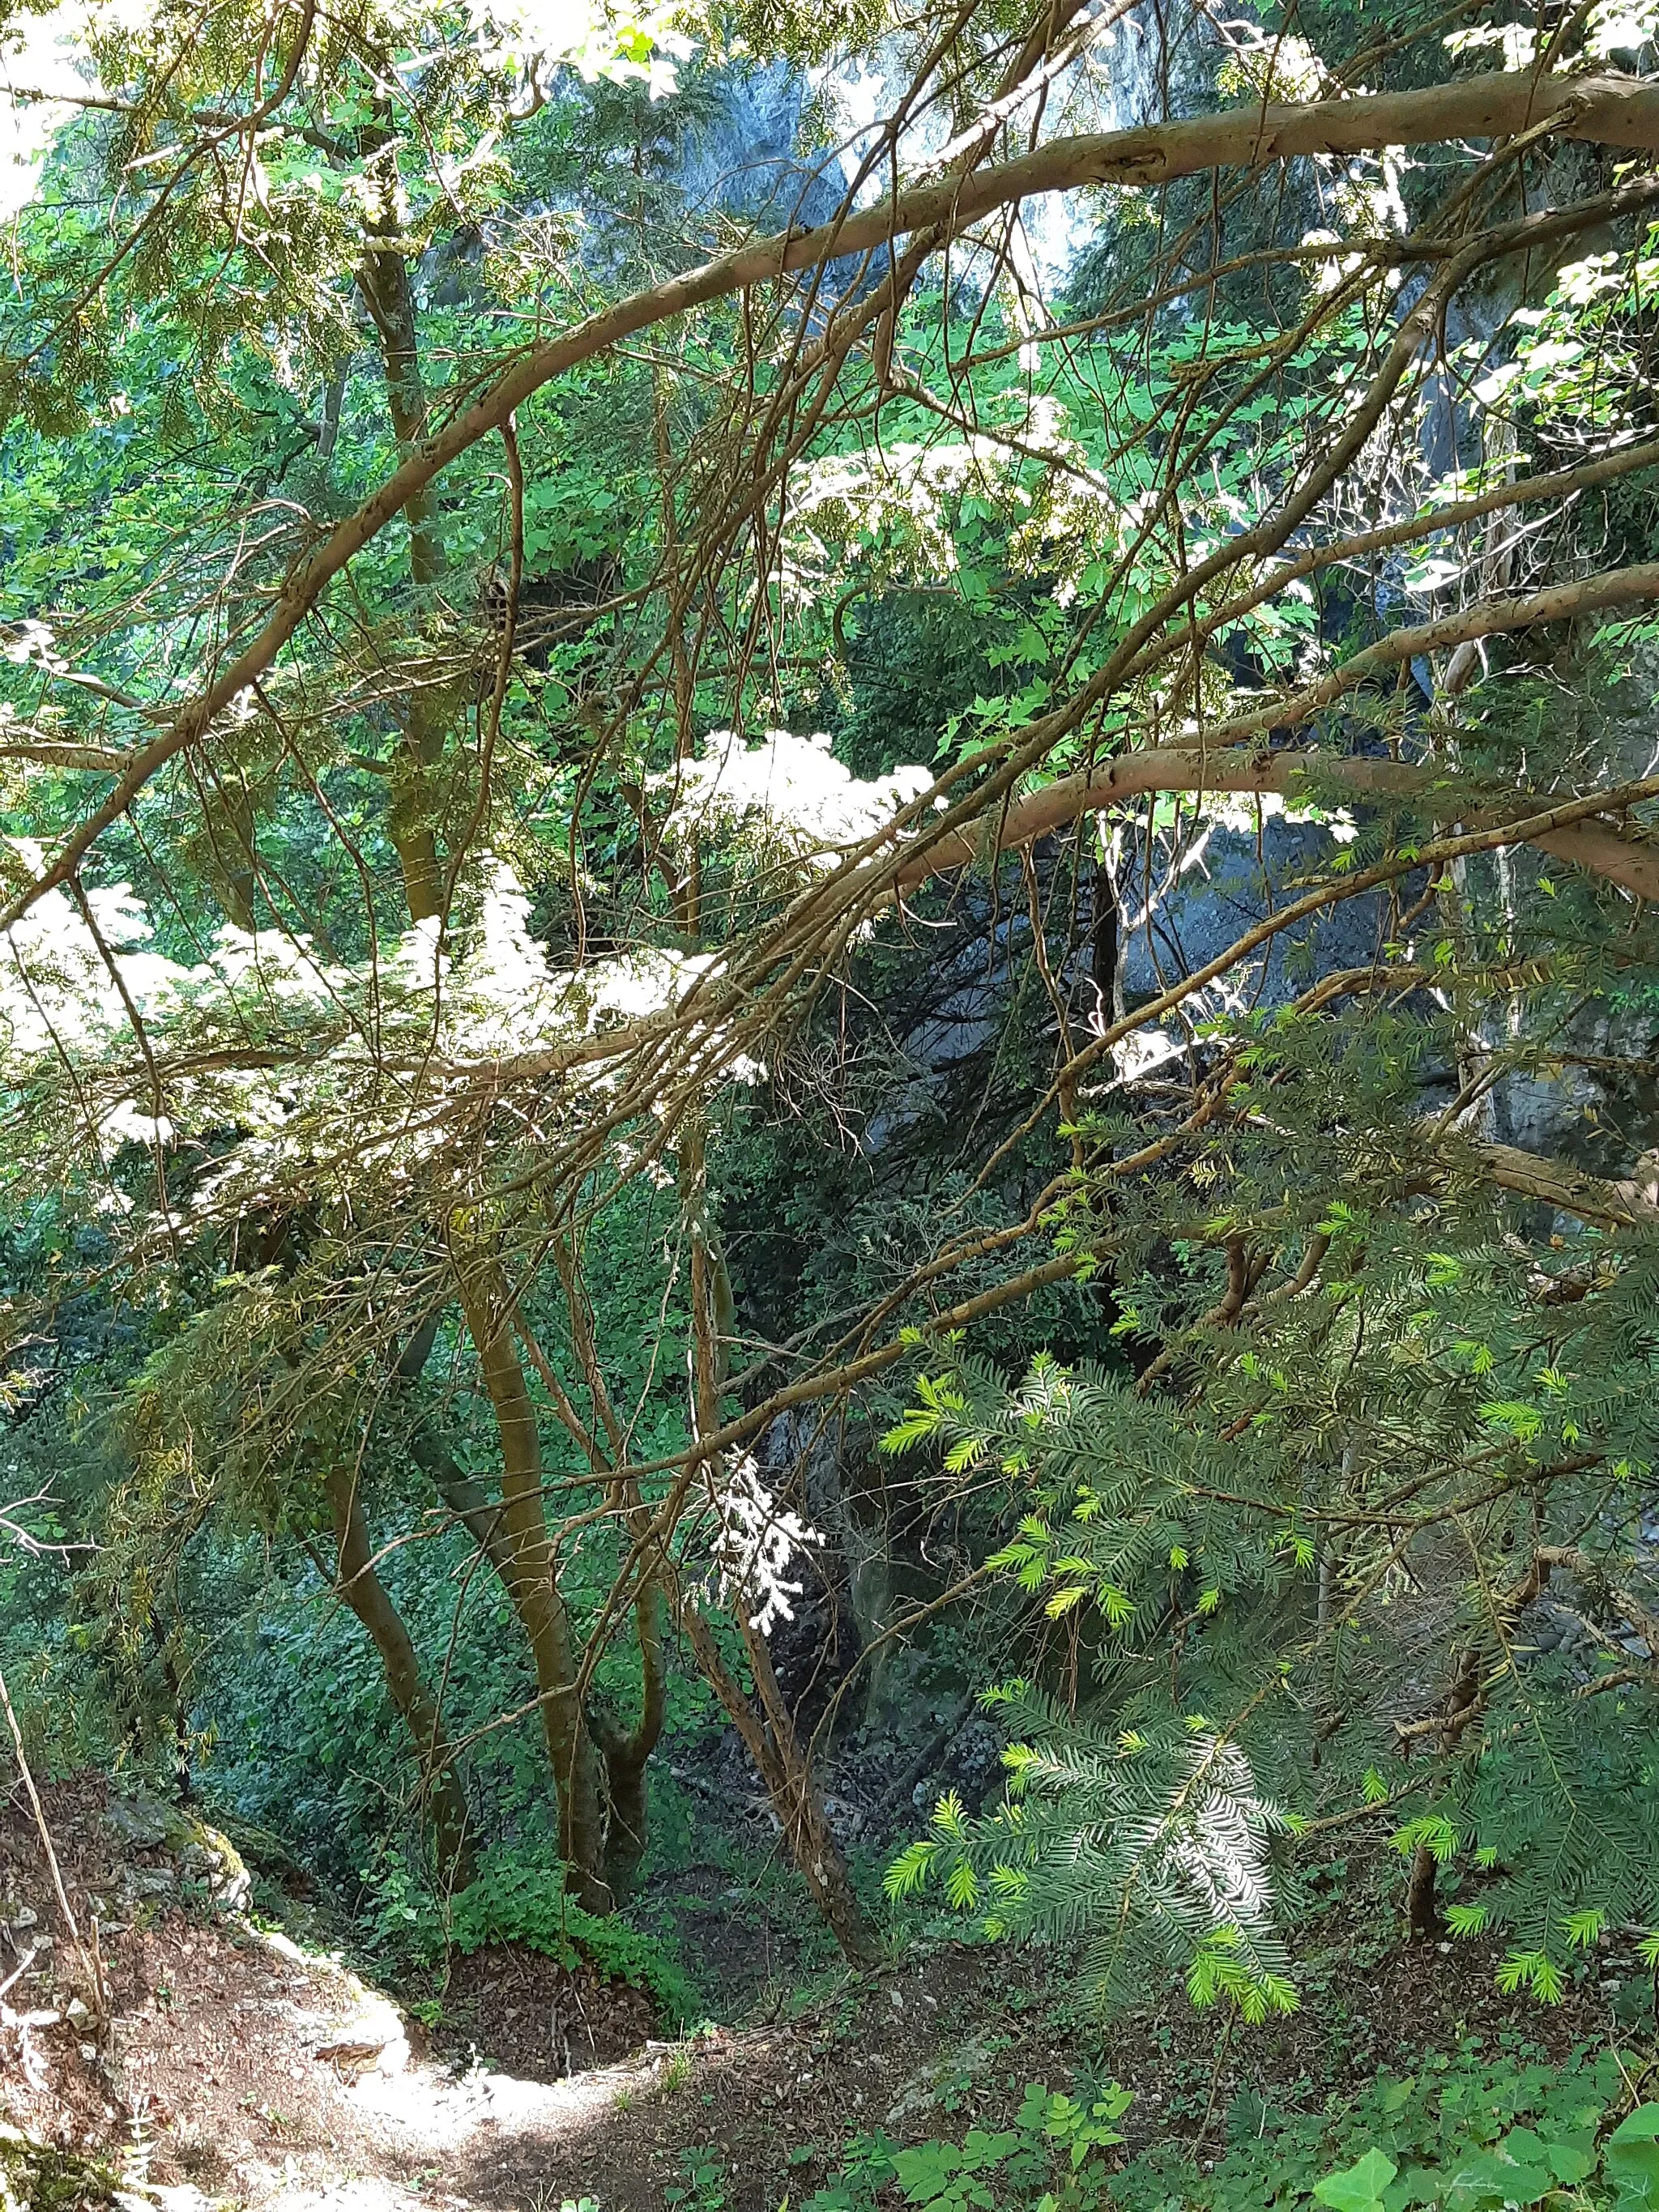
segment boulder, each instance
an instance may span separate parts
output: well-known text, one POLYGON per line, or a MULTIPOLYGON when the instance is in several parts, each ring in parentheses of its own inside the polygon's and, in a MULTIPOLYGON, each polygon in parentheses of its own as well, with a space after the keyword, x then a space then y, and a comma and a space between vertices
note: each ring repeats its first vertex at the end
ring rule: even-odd
POLYGON ((150 1868, 129 1869, 128 1887, 133 1896, 169 1894, 179 1881, 191 1881, 206 1888, 214 1901, 227 1911, 241 1911, 250 1899, 253 1878, 228 1838, 193 1814, 148 1795, 112 1800, 104 1814, 106 1828, 130 1850, 165 1853, 177 1869, 150 1868))

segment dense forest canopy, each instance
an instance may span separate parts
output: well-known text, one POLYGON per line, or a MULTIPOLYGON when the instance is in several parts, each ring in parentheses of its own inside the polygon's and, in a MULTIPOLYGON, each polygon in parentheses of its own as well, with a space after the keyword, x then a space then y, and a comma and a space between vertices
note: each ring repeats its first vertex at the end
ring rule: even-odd
POLYGON ((933 10, 361 0, 100 1, 0 18, 17 168, 0 307, 0 1026, 7 1357, 0 1656, 23 1736, 46 1767, 118 1763, 239 1814, 386 1912, 478 1911, 516 1869, 603 1920, 736 1784, 671 1778, 667 1752, 733 1735, 809 1891, 850 1960, 929 1886, 981 1929, 1081 1936, 1108 2004, 1170 1970, 1256 2019, 1297 2002, 1285 1944, 1317 1837, 1391 1839, 1417 1936, 1500 1935, 1499 1974, 1547 2001, 1607 1928, 1659 1933, 1656 1429, 1659 557, 1654 500, 1659 89, 1651 7, 974 0, 933 10), (974 1698, 1001 1763, 912 1819, 908 1743, 860 1846, 825 1778, 906 1705, 974 1698))

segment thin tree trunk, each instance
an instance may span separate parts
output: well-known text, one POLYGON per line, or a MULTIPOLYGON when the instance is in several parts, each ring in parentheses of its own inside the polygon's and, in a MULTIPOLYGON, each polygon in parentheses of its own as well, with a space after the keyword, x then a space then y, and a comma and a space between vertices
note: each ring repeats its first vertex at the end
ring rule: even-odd
MULTIPOLYGON (((1472 1645, 1460 1651, 1447 1699, 1445 1718, 1440 1732, 1439 1751, 1443 1757, 1456 1749, 1471 1722, 1479 1717, 1484 1701, 1481 1678, 1481 1653, 1472 1645)), ((1445 1930, 1437 1898, 1437 1863, 1426 1844, 1419 1842, 1413 1850, 1408 1877, 1407 1902, 1408 1932, 1412 1941, 1437 1939, 1445 1930)))
POLYGON ((368 1632, 381 1660, 389 1692, 415 1743, 432 1824, 441 1879, 456 1887, 465 1887, 475 1875, 465 1800, 439 1711, 425 1683, 408 1629, 376 1571, 354 1471, 337 1466, 324 1477, 337 1538, 336 1589, 368 1632))
MULTIPOLYGON (((769 1795, 786 1843, 821 1914, 849 1964, 868 1967, 878 1955, 877 1940, 853 1887, 844 1856, 830 1826, 812 1771, 788 1718, 781 1732, 768 1727, 726 1663, 710 1626, 691 1602, 683 1601, 677 1609, 678 1621, 701 1674, 714 1692, 740 1737, 769 1795)), ((764 1642, 752 1631, 747 1640, 752 1661, 755 1641, 764 1642)), ((764 1656, 763 1669, 770 1674, 769 1655, 764 1656)))
MULTIPOLYGON (((725 1663, 709 1627, 690 1604, 679 1607, 679 1620, 699 1667, 738 1730, 768 1790, 785 1838, 817 1904, 848 1961, 861 1967, 874 1962, 877 1942, 851 1882, 844 1856, 830 1826, 808 1753, 801 1744, 774 1671, 765 1637, 750 1619, 747 1594, 739 1591, 738 1619, 761 1708, 758 1715, 725 1663)), ((703 1437, 717 1431, 725 1364, 720 1316, 730 1309, 730 1291, 719 1254, 713 1249, 704 1203, 704 1145, 700 1127, 683 1139, 680 1153, 682 1186, 691 1219, 691 1398, 695 1433, 703 1437)), ((718 1463, 711 1463, 708 1473, 711 1488, 719 1482, 718 1463)))
POLYGON ((611 1716, 597 1707, 589 1714, 589 1724, 604 1759, 609 1809, 605 1855, 605 1876, 613 1897, 624 1898, 635 1887, 648 1839, 647 1762, 660 1736, 665 1709, 665 1680, 659 1595, 654 1577, 646 1580, 635 1605, 635 1626, 641 1671, 641 1705, 638 1723, 631 1731, 622 1727, 611 1716))
MULTIPOLYGON (((358 274, 358 287, 379 336, 388 407, 400 462, 408 458, 426 434, 429 412, 419 356, 416 306, 407 258, 399 248, 394 179, 387 175, 372 232, 386 242, 368 252, 358 274)), ((434 826, 434 778, 444 753, 446 717, 434 691, 416 683, 405 704, 404 738, 394 774, 389 833, 398 857, 409 914, 416 921, 439 915, 443 901, 444 880, 434 826)), ((424 603, 444 574, 445 561, 434 495, 428 484, 413 491, 402 509, 409 531, 410 574, 417 598, 424 603)), ((367 153, 381 138, 383 160, 393 161, 390 112, 383 102, 384 116, 365 137, 367 153)))
MULTIPOLYGON (((643 1563, 633 1613, 641 1665, 641 1711, 636 1727, 629 1732, 597 1705, 589 1713, 589 1722, 605 1760, 609 1814, 605 1852, 605 1877, 615 1896, 627 1895, 636 1881, 648 1840, 648 1762, 661 1735, 665 1710, 665 1680, 661 1594, 657 1570, 643 1563)), ((561 1237, 553 1244, 553 1257, 565 1297, 573 1345, 590 1401, 590 1424, 583 1431, 562 1389, 558 1394, 568 1425, 585 1449, 596 1477, 605 1478, 619 1524, 637 1538, 646 1534, 650 1521, 635 1479, 617 1476, 617 1468, 626 1457, 626 1437, 605 1377, 589 1307, 573 1244, 561 1237)), ((556 1376, 544 1376, 556 1389, 556 1376)))
POLYGON ((1427 1941, 1438 1937, 1443 1931, 1443 1923, 1439 1911, 1437 1889, 1437 1863, 1427 1845, 1419 1842, 1413 1850, 1408 1877, 1407 1902, 1408 1933, 1412 1941, 1427 1941))
POLYGON ((545 1739, 558 1792, 560 1840, 568 1887, 585 1907, 596 1911, 610 1911, 613 1901, 603 1877, 603 1820, 593 1742, 582 1714, 567 1607, 556 1583, 545 1516, 539 1432, 536 1415, 514 1338, 512 1306, 498 1278, 474 1270, 460 1282, 462 1305, 497 1422, 502 1456, 502 1489, 498 1534, 487 1547, 530 1644, 535 1668, 545 1739))
MULTIPOLYGON (((631 1731, 596 1704, 586 1712, 588 1731, 604 1761, 607 1809, 603 1863, 604 1884, 614 1900, 629 1893, 636 1881, 648 1838, 647 1764, 660 1735, 666 1705, 660 1595, 654 1573, 643 1578, 633 1610, 641 1668, 641 1712, 631 1731)), ((414 1455, 450 1510, 470 1532, 518 1611, 512 1542, 506 1532, 503 1504, 490 1501, 482 1484, 464 1472, 434 1435, 421 1428, 412 1439, 414 1455)), ((624 1525, 635 1525, 640 1506, 637 1486, 616 1484, 611 1460, 591 1431, 584 1437, 596 1475, 612 1483, 624 1525)), ((598 1412, 615 1449, 622 1434, 596 1362, 589 1331, 580 1347, 598 1412)), ((399 1371, 412 1377, 423 1366, 437 1325, 434 1316, 407 1347, 399 1371)))

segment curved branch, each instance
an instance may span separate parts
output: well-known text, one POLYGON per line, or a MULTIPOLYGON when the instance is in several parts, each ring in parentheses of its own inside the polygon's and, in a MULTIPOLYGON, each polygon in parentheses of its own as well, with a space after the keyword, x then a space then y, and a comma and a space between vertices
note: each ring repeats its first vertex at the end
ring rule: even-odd
POLYGON ((1651 1231, 1659 1226, 1659 1208, 1647 1185, 1632 1177, 1613 1181, 1592 1176, 1569 1164, 1498 1143, 1480 1143, 1471 1147, 1471 1160, 1492 1183, 1509 1193, 1542 1202, 1589 1224, 1605 1229, 1637 1228, 1651 1231))
POLYGON ((1272 698, 1247 715, 1217 726, 1210 736, 1215 744, 1236 743, 1268 726, 1276 728, 1297 726, 1380 671, 1472 640, 1577 618, 1585 615, 1659 599, 1659 562, 1638 563, 1552 586, 1531 593, 1491 600, 1387 635, 1291 698, 1272 698))
POLYGON ((137 750, 115 787, 40 875, 0 912, 0 929, 9 926, 49 890, 68 881, 102 832, 123 816, 163 765, 204 735, 215 718, 267 672, 331 581, 453 460, 502 425, 537 391, 556 376, 646 329, 715 301, 843 256, 881 252, 897 237, 934 228, 949 239, 994 210, 1039 195, 1106 183, 1146 187, 1228 167, 1255 167, 1312 155, 1346 155, 1456 139, 1508 137, 1550 120, 1563 137, 1624 148, 1659 152, 1659 82, 1608 75, 1578 79, 1503 71, 1414 91, 1300 104, 1266 104, 1111 133, 1058 138, 1014 161, 915 186, 813 229, 762 239, 616 304, 550 342, 528 349, 488 390, 424 442, 289 576, 262 628, 222 672, 149 744, 137 750))
MULTIPOLYGON (((1516 791, 1504 795, 1449 775, 1437 767, 1368 757, 1346 757, 1314 750, 1265 751, 1252 744, 1149 748, 1060 780, 1011 805, 1003 817, 988 822, 983 837, 970 828, 940 841, 900 869, 896 880, 901 895, 913 891, 932 876, 967 865, 986 854, 993 834, 996 852, 1019 849, 1091 812, 1100 812, 1148 793, 1183 792, 1397 802, 1437 820, 1490 823, 1529 813, 1557 795, 1516 791)), ((1593 818, 1540 830, 1526 840, 1644 898, 1659 900, 1659 844, 1643 843, 1593 818)), ((1659 597, 1659 564, 1643 573, 1650 596, 1659 597)), ((1398 633, 1401 639, 1425 635, 1425 631, 1398 633)))

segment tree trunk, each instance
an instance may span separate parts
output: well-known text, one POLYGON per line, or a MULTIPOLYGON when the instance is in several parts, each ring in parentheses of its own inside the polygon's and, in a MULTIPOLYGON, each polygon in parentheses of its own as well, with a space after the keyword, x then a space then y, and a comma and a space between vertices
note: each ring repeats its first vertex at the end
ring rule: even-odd
POLYGON ((659 1597, 654 1577, 646 1581, 635 1606, 635 1631, 641 1667, 641 1708, 636 1728, 628 1731, 599 1708, 590 1713, 590 1725, 605 1762, 608 1811, 604 1869, 606 1884, 618 1900, 632 1893, 648 1841, 648 1760, 660 1736, 665 1706, 665 1682, 659 1597))
POLYGON ((390 1695, 415 1744, 432 1826, 441 1880, 456 1888, 471 1881, 475 1870, 468 1833, 465 1802, 439 1711, 425 1683, 409 1632, 374 1566, 373 1553, 354 1472, 337 1466, 324 1478, 337 1535, 337 1589, 368 1632, 381 1660, 390 1695))
MULTIPOLYGON (((700 1669, 728 1713, 769 1792, 786 1841, 828 1925, 849 1962, 860 1967, 874 1963, 878 1946, 850 1881, 844 1857, 828 1823, 807 1751, 802 1747, 775 1676, 764 1636, 751 1622, 746 1593, 738 1592, 738 1620, 762 1710, 758 1715, 725 1663, 713 1634, 692 1605, 682 1603, 677 1612, 700 1669)), ((691 1316, 690 1406, 695 1434, 705 1437, 718 1429, 732 1296, 724 1261, 713 1239, 707 1212, 703 1131, 695 1124, 682 1138, 679 1154, 683 1198, 690 1219, 691 1316)), ((711 1487, 719 1480, 718 1462, 708 1468, 711 1487)))
MULTIPOLYGON (((829 1824, 812 1771, 786 1713, 783 1729, 768 1728, 726 1666, 709 1626, 690 1602, 678 1607, 678 1620, 701 1672, 718 1698, 743 1741, 767 1791, 787 1844, 821 1914, 849 1963, 861 1968, 873 1965, 879 1953, 877 1940, 852 1885, 845 1858, 829 1824)), ((748 1638, 751 1657, 757 1632, 750 1632, 748 1638)), ((769 1654, 763 1663, 769 1674, 769 1654)))
MULTIPOLYGON (((396 243, 398 222, 392 179, 388 176, 373 232, 388 242, 367 254, 358 273, 358 288, 379 335, 388 407, 400 462, 407 458, 427 434, 428 410, 418 350, 416 306, 407 258, 396 243)), ((409 916, 417 921, 440 915, 445 883, 434 830, 434 778, 445 750, 445 712, 434 690, 417 683, 409 693, 404 711, 404 735, 394 770, 389 833, 398 857, 409 916)), ((410 577, 419 599, 427 599, 442 576, 446 562, 431 488, 421 487, 405 503, 410 577)), ((380 122, 364 135, 366 153, 372 153, 375 138, 385 139, 384 159, 392 160, 390 107, 380 122)))
POLYGON ((1439 1911, 1437 1891, 1437 1864, 1427 1844, 1417 1844, 1411 1860, 1407 1891, 1407 1917, 1409 1937, 1414 1942, 1437 1939, 1443 1931, 1443 1923, 1439 1911))
MULTIPOLYGON (((641 1668, 641 1712, 632 1731, 595 1705, 586 1713, 588 1730, 604 1760, 607 1814, 603 1864, 604 1883, 614 1900, 628 1894, 635 1885, 648 1837, 647 1762, 660 1736, 665 1705, 665 1675, 660 1597, 654 1576, 646 1577, 633 1609, 641 1668)), ((483 1553, 516 1610, 511 1543, 505 1533, 503 1505, 491 1503, 481 1484, 463 1471, 437 1438, 424 1427, 415 1431, 412 1446, 416 1461, 483 1553)), ((412 1340, 398 1365, 401 1373, 412 1378, 423 1366, 437 1328, 435 1315, 412 1340)), ((635 1486, 629 1486, 620 1500, 624 1524, 637 1528, 641 1509, 635 1486)), ((606 1423, 614 1425, 614 1413, 595 1374, 596 1401, 606 1423)), ((601 1457, 595 1462, 596 1475, 611 1476, 610 1464, 601 1457)), ((589 1342, 583 1355, 593 1361, 598 1356, 589 1342)))
POLYGON ((558 1792, 560 1841, 568 1887, 586 1909, 607 1912, 614 1902, 602 1875, 603 1823, 594 1746, 581 1711, 568 1612, 556 1580, 545 1516, 539 1434, 536 1414, 513 1334, 513 1309, 498 1277, 475 1270, 461 1284, 462 1305, 497 1422, 502 1456, 502 1491, 498 1528, 487 1548, 529 1641, 535 1666, 544 1735, 558 1792))
MULTIPOLYGON (((1481 1654, 1478 1647, 1469 1645, 1459 1652, 1447 1699, 1445 1719, 1440 1733, 1439 1750, 1443 1757, 1456 1750, 1469 1724, 1479 1717, 1484 1704, 1481 1674, 1481 1654)), ((1436 1939, 1445 1931, 1437 1892, 1437 1864, 1425 1844, 1419 1843, 1413 1850, 1408 1878, 1407 1905, 1409 1936, 1415 1941, 1436 1939)))

